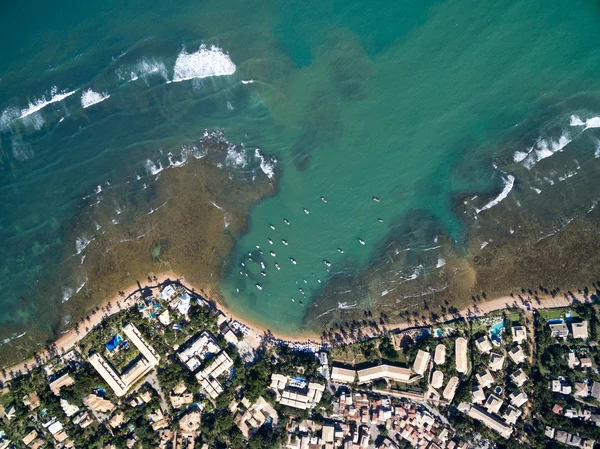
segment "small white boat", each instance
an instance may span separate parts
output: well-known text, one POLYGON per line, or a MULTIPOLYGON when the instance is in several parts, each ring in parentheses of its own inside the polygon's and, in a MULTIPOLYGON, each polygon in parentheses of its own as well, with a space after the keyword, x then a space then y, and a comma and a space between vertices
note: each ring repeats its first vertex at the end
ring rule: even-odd
POLYGON ((245 276, 248 277, 249 277, 248 273, 245 273, 245 276))
POLYGON ((316 280, 318 281, 316 282, 321 283, 321 280, 319 279, 316 280))
POLYGON ((261 275, 266 276, 266 272, 265 271, 261 271, 261 275))
POLYGON ((299 290, 302 295, 306 295, 305 294, 304 290, 300 288, 299 290))
POLYGON ((305 213, 306 214, 308 215, 310 212, 305 208, 303 209, 305 213))
POLYGON ((344 251, 340 248, 339 248, 336 250, 340 253, 344 253, 344 251))
POLYGON ((275 226, 271 224, 270 227, 272 230, 275 230, 275 226))
POLYGON ((270 254, 272 257, 276 257, 276 253, 272 251, 271 250, 270 254))
POLYGON ((321 200, 323 203, 327 203, 327 199, 325 197, 321 196, 321 200))
POLYGON ((243 275, 243 273, 244 272, 240 271, 240 275, 243 275))
POLYGON ((262 286, 258 283, 256 285, 257 289, 262 290, 262 286))
POLYGON ((288 245, 288 242, 287 241, 282 239, 282 243, 286 246, 288 245))
POLYGON ((275 266, 277 270, 280 270, 280 268, 279 264, 275 263, 275 266))
POLYGON ((328 267, 332 266, 331 265, 330 262, 326 261, 328 260, 323 260, 323 263, 328 267))
POLYGON ((260 246, 258 245, 255 246, 257 247, 255 248, 260 249, 260 246))
POLYGON ((383 223, 383 219, 379 218, 378 221, 381 223, 383 223))
POLYGON ((265 269, 265 265, 264 262, 261 261, 260 264, 262 269, 264 270, 265 269))
POLYGON ((259 250, 259 254, 262 255, 263 255, 263 251, 261 250, 259 250))
POLYGON ((284 218, 283 220, 286 225, 288 225, 291 223, 286 219, 284 218))
POLYGON ((293 298, 291 298, 292 302, 295 302, 295 299, 293 298))
POLYGON ((296 263, 295 259, 291 258, 290 259, 290 260, 292 264, 296 264, 296 263))
POLYGON ((272 246, 273 242, 269 237, 268 241, 270 245, 271 244, 272 246))
POLYGON ((365 245, 365 244, 364 240, 363 240, 359 238, 358 241, 359 239, 360 244, 365 245))
POLYGON ((306 279, 303 279, 304 283, 307 284, 307 283, 306 279))
POLYGON ((240 264, 245 267, 245 263, 243 262, 240 264))
POLYGON ((377 197, 373 197, 373 201, 378 202, 376 203, 380 203, 380 199, 377 197))

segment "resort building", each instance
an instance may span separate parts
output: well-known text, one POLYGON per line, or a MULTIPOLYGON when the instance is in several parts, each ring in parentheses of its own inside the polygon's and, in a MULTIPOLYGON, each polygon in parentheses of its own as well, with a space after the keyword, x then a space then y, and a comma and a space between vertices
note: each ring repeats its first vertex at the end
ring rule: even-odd
POLYGON ((331 381, 337 383, 341 383, 350 384, 354 382, 356 378, 356 371, 354 370, 337 367, 333 367, 331 371, 331 381))
POLYGON ((525 361, 526 361, 526 356, 521 346, 517 344, 517 346, 511 349, 508 353, 509 356, 515 364, 519 364, 525 361))
POLYGON ((209 397, 214 400, 223 392, 223 388, 218 379, 222 375, 229 372, 233 366, 233 361, 226 352, 222 351, 215 359, 209 362, 208 366, 203 369, 196 374, 196 378, 209 397))
POLYGON ((67 373, 53 381, 49 385, 50 390, 59 397, 61 388, 68 387, 72 386, 75 382, 71 376, 67 373))
POLYGON ((279 374, 274 373, 271 377, 271 384, 270 388, 276 392, 276 400, 283 405, 301 409, 311 409, 321 400, 325 385, 309 382, 301 378, 292 378, 279 374))
POLYGON ((479 384, 482 388, 486 388, 492 385, 495 381, 494 377, 493 376, 489 370, 485 370, 476 374, 476 378, 479 384))
POLYGON ((468 369, 467 350, 468 352, 467 345, 467 341, 464 337, 460 337, 455 340, 455 352, 456 370, 460 373, 466 373, 468 369))
POLYGON ((483 353, 488 353, 492 350, 492 346, 487 336, 484 335, 475 341, 475 344, 479 351, 483 353))
POLYGON ((502 370, 504 365, 505 360, 505 356, 500 355, 495 353, 492 353, 490 357, 490 362, 489 367, 490 371, 495 372, 502 370))
POLYGON ((246 408, 245 412, 238 411, 234 418, 234 422, 246 439, 248 438, 251 429, 260 428, 267 420, 270 417, 274 426, 276 426, 278 422, 278 415, 274 408, 261 396, 253 405, 245 398, 241 402, 246 408))
POLYGON ((370 382, 374 380, 383 378, 383 379, 406 383, 412 383, 420 379, 422 376, 414 374, 412 370, 407 368, 403 368, 385 364, 360 370, 357 371, 358 381, 359 384, 370 382))
POLYGON ((576 323, 571 323, 571 330, 573 338, 577 338, 587 340, 588 338, 588 323, 587 321, 584 321, 576 323))
POLYGON ((438 344, 435 349, 434 358, 434 363, 437 365, 442 365, 445 363, 446 357, 446 346, 443 344, 438 344))
POLYGON ((551 333, 552 338, 565 338, 568 336, 569 332, 567 325, 565 323, 561 322, 562 323, 553 323, 549 324, 549 328, 551 333))
POLYGON ((510 375, 512 381, 517 387, 521 387, 528 379, 527 375, 523 372, 523 370, 519 368, 519 369, 510 375))
POLYGON ((221 350, 213 336, 207 331, 203 331, 197 338, 193 339, 191 343, 187 345, 186 349, 182 350, 177 354, 179 359, 187 366, 189 370, 193 372, 198 368, 208 355, 216 354, 221 350))
POLYGON ((459 379, 457 376, 453 376, 448 382, 442 394, 444 398, 451 402, 453 399, 459 384, 459 379))
POLYGON ((417 374, 422 376, 427 369, 431 358, 430 353, 419 349, 413 366, 413 371, 417 374))
POLYGON ((520 344, 527 339, 526 328, 523 326, 513 326, 511 329, 512 337, 514 343, 520 344))
POLYGON ((172 297, 176 295, 176 291, 172 285, 168 285, 162 290, 160 294, 160 298, 167 301, 171 299, 172 297))
POLYGON ((479 421, 505 438, 509 438, 513 432, 513 428, 497 416, 490 413, 484 409, 476 405, 473 405, 462 402, 458 407, 459 410, 474 419, 479 421))
POLYGON ((120 375, 115 370, 100 354, 96 353, 89 357, 89 362, 119 397, 125 395, 129 388, 157 365, 161 357, 155 351, 143 338, 135 325, 130 323, 122 328, 129 340, 138 350, 143 355, 139 360, 120 375))
POLYGON ((444 377, 443 372, 439 371, 440 370, 435 370, 432 375, 431 378, 431 385, 432 387, 437 389, 442 387, 443 385, 443 381, 444 377))

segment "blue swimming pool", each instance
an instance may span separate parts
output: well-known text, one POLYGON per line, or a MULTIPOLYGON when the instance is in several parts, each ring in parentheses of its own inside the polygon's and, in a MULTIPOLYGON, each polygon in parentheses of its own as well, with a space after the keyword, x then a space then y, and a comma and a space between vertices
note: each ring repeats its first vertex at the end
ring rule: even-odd
POLYGON ((113 351, 119 346, 119 344, 123 342, 122 337, 118 334, 116 334, 109 342, 105 344, 105 346, 108 350, 112 352, 113 351))
POLYGON ((497 323, 492 326, 490 330, 490 334, 493 336, 498 336, 501 334, 505 327, 504 321, 500 321, 502 322, 497 323))

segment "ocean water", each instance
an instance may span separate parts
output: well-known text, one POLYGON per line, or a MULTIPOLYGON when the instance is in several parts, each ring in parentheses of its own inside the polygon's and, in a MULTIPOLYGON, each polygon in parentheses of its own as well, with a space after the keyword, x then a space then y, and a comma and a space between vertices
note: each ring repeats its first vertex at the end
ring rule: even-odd
POLYGON ((34 1, 3 6, 0 16, 0 50, 0 235, 4 243, 0 258, 0 342, 23 353, 64 330, 90 307, 123 287, 97 267, 104 265, 133 277, 175 267, 200 285, 209 283, 231 309, 280 332, 299 332, 336 310, 375 308, 383 301, 387 310, 403 309, 403 299, 438 289, 447 279, 464 276, 456 264, 501 242, 554 235, 574 220, 587 217, 599 198, 594 183, 600 167, 600 107, 598 3, 592 0, 482 3, 471 0, 372 2, 245 2, 235 0, 169 3, 155 1, 84 3, 34 1), (181 231, 190 211, 210 205, 224 209, 217 221, 198 219, 181 231), (143 268, 124 256, 117 262, 105 260, 115 251, 136 251, 149 257, 143 268), (214 254, 208 273, 189 263, 195 251, 214 254), (217 157, 207 157, 217 130, 223 130, 217 157), (232 231, 227 220, 239 212, 237 232, 232 231), (154 241, 139 237, 162 225, 154 241), (169 258, 156 257, 155 248, 166 249, 169 258), (221 251, 215 240, 232 239, 221 251), (136 250, 118 244, 138 240, 136 250))

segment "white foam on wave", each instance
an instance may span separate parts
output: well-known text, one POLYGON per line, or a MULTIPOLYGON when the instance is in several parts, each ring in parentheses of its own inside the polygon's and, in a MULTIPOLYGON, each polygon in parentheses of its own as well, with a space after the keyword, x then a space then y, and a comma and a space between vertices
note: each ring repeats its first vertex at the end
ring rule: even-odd
POLYGON ((83 108, 87 108, 91 106, 99 103, 109 98, 111 96, 106 92, 100 93, 96 92, 91 89, 87 89, 82 93, 81 102, 83 108))
POLYGON ((514 185, 515 177, 511 175, 507 175, 504 179, 504 187, 500 194, 496 198, 489 202, 480 209, 476 209, 476 213, 478 214, 483 211, 491 208, 497 205, 507 197, 511 191, 514 185))
POLYGON ((76 254, 80 254, 91 242, 85 235, 81 237, 76 239, 76 254))
POLYGON ((229 145, 225 160, 225 164, 231 166, 235 168, 242 168, 246 166, 247 162, 245 149, 242 147, 238 147, 234 145, 229 145))
POLYGON ((194 53, 188 53, 184 50, 178 56, 175 63, 172 82, 179 82, 194 79, 199 79, 208 77, 232 75, 236 70, 236 66, 228 55, 223 53, 222 49, 215 46, 207 47, 203 44, 198 51, 194 53))
POLYGON ((568 133, 563 133, 558 140, 547 139, 549 140, 539 139, 533 148, 529 152, 527 156, 523 161, 523 166, 528 169, 530 169, 541 160, 548 158, 561 151, 573 140, 568 133))
POLYGON ((274 177, 275 173, 275 166, 277 161, 275 160, 271 163, 270 163, 264 158, 260 152, 260 150, 256 149, 255 152, 255 157, 259 159, 260 161, 260 167, 264 174, 270 179, 274 177))
POLYGON ((140 61, 133 65, 127 65, 122 69, 120 68, 115 71, 119 79, 123 81, 135 81, 142 77, 158 75, 166 81, 168 80, 168 71, 166 65, 161 59, 144 57, 140 61))
POLYGON ((585 130, 586 129, 591 128, 599 128, 600 126, 600 117, 592 117, 583 121, 580 117, 576 115, 572 115, 570 119, 570 126, 583 126, 585 130))
POLYGON ((149 159, 147 159, 145 163, 145 167, 148 174, 154 175, 158 174, 164 169, 160 161, 157 161, 156 163, 149 159))
POLYGON ((531 148, 528 152, 525 152, 517 151, 514 153, 513 158, 514 162, 518 163, 522 161, 529 155, 532 150, 531 148))
POLYGON ((23 119, 24 118, 41 110, 45 107, 53 103, 59 102, 76 93, 78 89, 71 91, 63 91, 59 92, 57 87, 53 86, 50 91, 50 95, 48 99, 45 95, 38 99, 36 99, 32 102, 30 101, 27 108, 21 110, 19 118, 23 119))
POLYGON ((539 189, 534 187, 529 187, 533 190, 538 194, 541 194, 542 190, 539 189))
POLYGON ((3 111, 0 115, 0 131, 7 130, 11 126, 13 121, 20 117, 20 112, 18 108, 14 107, 9 107, 3 111))
POLYGON ((596 142, 596 145, 594 155, 595 158, 600 158, 600 140, 596 142))
POLYGON ((23 334, 16 335, 5 339, 0 342, 0 345, 6 344, 13 340, 23 337, 25 334, 26 336, 26 332, 21 333, 23 334))

